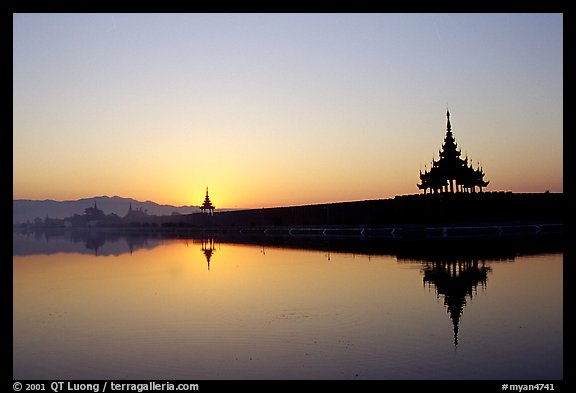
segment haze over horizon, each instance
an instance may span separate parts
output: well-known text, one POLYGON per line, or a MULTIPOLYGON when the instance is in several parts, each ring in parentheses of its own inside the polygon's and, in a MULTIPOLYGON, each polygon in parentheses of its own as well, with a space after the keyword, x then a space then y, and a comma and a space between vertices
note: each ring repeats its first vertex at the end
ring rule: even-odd
POLYGON ((484 191, 563 192, 563 14, 522 14, 13 14, 13 199, 75 200, 104 194, 176 206, 201 205, 207 185, 216 208, 253 208, 390 198, 396 195, 417 193, 418 174, 436 160, 446 131, 446 107, 450 109, 452 130, 462 154, 483 167, 490 184, 484 191))
MULTIPOLYGON (((14 198, 13 201, 22 201, 26 200, 35 201, 43 201, 66 202, 72 202, 82 200, 88 200, 102 198, 106 198, 113 199, 118 198, 124 200, 133 200, 139 202, 149 202, 158 203, 152 200, 146 199, 146 200, 127 197, 119 195, 94 195, 92 196, 88 196, 71 199, 57 199, 47 198, 39 199, 21 198, 17 198, 19 199, 14 198)), ((198 206, 201 204, 192 204, 185 205, 169 205, 172 206, 178 207, 185 206, 198 206)))

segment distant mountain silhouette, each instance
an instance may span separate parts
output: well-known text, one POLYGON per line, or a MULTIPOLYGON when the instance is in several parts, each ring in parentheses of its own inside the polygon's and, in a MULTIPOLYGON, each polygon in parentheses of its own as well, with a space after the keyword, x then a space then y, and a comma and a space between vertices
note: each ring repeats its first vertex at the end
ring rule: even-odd
POLYGON ((109 214, 113 213, 121 217, 125 216, 129 209, 131 204, 133 209, 142 209, 151 215, 157 215, 188 214, 200 212, 199 206, 183 206, 161 205, 152 201, 141 202, 131 198, 125 198, 117 196, 110 197, 106 196, 99 196, 97 197, 65 201, 43 200, 13 200, 13 224, 25 223, 27 220, 33 222, 36 217, 43 219, 46 217, 62 219, 69 217, 75 214, 82 214, 86 208, 93 207, 95 202, 98 208, 102 210, 105 214, 109 214))

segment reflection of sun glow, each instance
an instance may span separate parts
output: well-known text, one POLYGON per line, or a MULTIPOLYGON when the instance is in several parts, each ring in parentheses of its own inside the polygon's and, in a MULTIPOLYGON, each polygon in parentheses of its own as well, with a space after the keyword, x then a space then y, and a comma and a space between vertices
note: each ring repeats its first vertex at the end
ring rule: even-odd
MULTIPOLYGON (((195 376, 208 379, 227 378, 346 378, 358 372, 358 364, 366 378, 398 377, 403 376, 428 377, 432 374, 413 374, 413 364, 434 364, 440 352, 445 353, 441 370, 455 369, 462 364, 461 352, 454 359, 446 349, 453 346, 454 332, 446 318, 446 311, 433 292, 422 290, 422 262, 400 263, 395 256, 357 255, 331 251, 286 249, 269 246, 221 243, 214 239, 149 241, 148 247, 109 256, 73 253, 39 254, 13 257, 14 375, 43 379, 44 373, 64 378, 135 378, 142 376, 171 379, 185 379, 193 371, 195 376), (395 375, 399 363, 411 368, 395 375), (205 253, 212 250, 209 271, 205 253), (406 357, 398 363, 398 354, 406 357)), ((561 370, 561 344, 562 254, 519 258, 513 263, 494 264, 481 301, 470 301, 458 332, 460 345, 488 370, 496 352, 504 357, 494 371, 501 374, 502 366, 510 367, 510 344, 523 349, 526 342, 535 342, 543 330, 559 332, 547 336, 544 359, 561 370), (532 327, 519 330, 510 328, 511 319, 532 327), (517 307, 521 298, 525 307, 517 307), (497 352, 505 345, 506 353, 497 352)), ((537 349, 530 359, 543 359, 537 349)))

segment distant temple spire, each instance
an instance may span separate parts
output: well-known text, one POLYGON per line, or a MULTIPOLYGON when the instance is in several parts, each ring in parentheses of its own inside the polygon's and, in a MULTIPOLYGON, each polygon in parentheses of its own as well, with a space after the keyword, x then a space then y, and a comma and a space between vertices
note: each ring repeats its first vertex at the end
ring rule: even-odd
POLYGON ((474 169, 471 164, 468 164, 468 156, 465 160, 461 158, 461 152, 458 148, 453 135, 450 119, 450 113, 447 108, 446 115, 447 119, 446 132, 443 145, 439 153, 439 160, 432 159, 432 166, 430 170, 423 173, 420 171, 420 182, 417 187, 427 193, 428 190, 433 193, 458 192, 476 192, 476 186, 482 193, 482 188, 488 185, 490 181, 484 181, 484 173, 481 167, 474 169))
POLYGON ((89 207, 84 209, 84 215, 89 217, 95 220, 98 219, 104 218, 105 214, 102 210, 98 209, 96 200, 94 200, 94 207, 89 207))
POLYGON ((202 213, 206 212, 209 214, 213 215, 214 211, 215 208, 210 200, 208 191, 208 187, 206 187, 206 193, 205 198, 203 203, 200 207, 202 213))

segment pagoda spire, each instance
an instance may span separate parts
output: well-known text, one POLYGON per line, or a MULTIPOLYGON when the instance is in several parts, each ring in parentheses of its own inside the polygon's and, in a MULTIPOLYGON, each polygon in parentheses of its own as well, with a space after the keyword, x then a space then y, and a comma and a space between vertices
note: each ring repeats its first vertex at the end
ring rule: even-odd
POLYGON ((446 115, 447 119, 447 131, 451 131, 450 114, 448 108, 447 109, 446 115))

